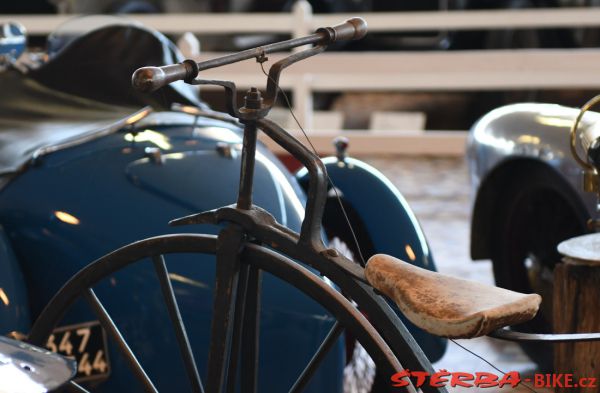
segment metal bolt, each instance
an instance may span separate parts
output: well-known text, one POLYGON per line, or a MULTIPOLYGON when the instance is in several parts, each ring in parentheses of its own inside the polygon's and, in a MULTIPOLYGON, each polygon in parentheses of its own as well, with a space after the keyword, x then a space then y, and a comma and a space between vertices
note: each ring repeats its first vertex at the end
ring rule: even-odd
POLYGON ((339 161, 344 161, 347 156, 347 150, 349 146, 349 141, 347 137, 339 136, 340 137, 336 137, 333 141, 333 144, 336 150, 336 155, 339 161))
POLYGON ((244 96, 245 102, 245 107, 248 109, 260 109, 262 108, 263 100, 260 91, 255 87, 251 87, 247 92, 245 98, 244 96))
POLYGON ((339 254, 337 250, 333 248, 330 248, 325 251, 328 256, 331 257, 339 257, 339 254))
POLYGON ((157 165, 162 165, 164 162, 161 150, 159 148, 153 147, 146 147, 144 151, 146 157, 148 157, 151 162, 157 165))
POLYGON ((236 157, 236 155, 237 155, 233 149, 233 148, 232 144, 224 142, 217 142, 216 149, 217 153, 222 157, 229 158, 231 159, 236 157))

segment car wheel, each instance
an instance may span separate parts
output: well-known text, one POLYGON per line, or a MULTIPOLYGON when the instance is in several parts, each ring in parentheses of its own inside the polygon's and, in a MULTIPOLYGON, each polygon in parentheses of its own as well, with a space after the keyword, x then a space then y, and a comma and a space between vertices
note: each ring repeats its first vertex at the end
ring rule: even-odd
MULTIPOLYGON (((552 333, 553 270, 556 263, 560 262, 561 257, 556 248, 561 241, 585 233, 588 216, 580 200, 567 183, 549 168, 541 168, 518 177, 500 196, 499 200, 503 204, 497 211, 493 225, 492 260, 495 279, 498 286, 515 291, 527 293, 535 292, 542 295, 543 301, 537 316, 531 321, 515 327, 519 331, 542 333, 552 333)), ((542 343, 520 343, 523 349, 531 359, 535 361, 542 370, 553 370, 553 347, 542 343)))

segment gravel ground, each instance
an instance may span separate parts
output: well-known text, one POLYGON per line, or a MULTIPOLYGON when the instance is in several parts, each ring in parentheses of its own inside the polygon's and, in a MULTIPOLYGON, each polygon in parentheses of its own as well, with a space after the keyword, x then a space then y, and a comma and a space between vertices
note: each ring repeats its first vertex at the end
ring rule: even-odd
MULTIPOLYGON (((492 284, 494 280, 490 261, 472 262, 469 255, 469 238, 471 206, 470 188, 466 164, 463 158, 384 157, 359 157, 382 171, 399 189, 412 207, 422 226, 430 245, 439 271, 448 274, 484 283, 492 284)), ((527 358, 516 344, 483 337, 471 340, 458 340, 458 342, 486 359, 505 372, 514 371, 529 374, 535 371, 535 365, 527 358)), ((451 372, 498 372, 483 361, 450 342, 445 356, 433 366, 436 370, 445 369, 451 372)), ((530 391, 523 387, 512 391, 530 391)), ((485 389, 486 392, 493 393, 495 389, 485 389)))

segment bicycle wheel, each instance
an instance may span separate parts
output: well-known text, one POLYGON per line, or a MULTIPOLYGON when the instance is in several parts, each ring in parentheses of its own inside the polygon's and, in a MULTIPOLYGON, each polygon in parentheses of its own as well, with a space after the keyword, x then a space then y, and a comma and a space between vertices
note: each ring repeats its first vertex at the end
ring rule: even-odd
MULTIPOLYGON (((69 309, 80 299, 84 299, 94 312, 109 336, 116 344, 135 377, 148 392, 157 392, 156 387, 93 288, 122 269, 150 258, 153 263, 187 376, 191 390, 198 393, 204 391, 197 365, 197 359, 192 350, 166 264, 165 257, 177 254, 217 254, 217 237, 211 235, 181 234, 154 237, 125 246, 93 262, 70 279, 53 298, 38 317, 31 330, 28 341, 37 345, 45 345, 54 328, 59 324, 69 309)), ((273 251, 258 245, 246 243, 240 256, 240 262, 244 269, 246 278, 265 272, 296 288, 326 309, 336 319, 331 329, 289 391, 294 392, 302 391, 316 371, 320 363, 338 340, 345 329, 364 347, 379 369, 387 371, 390 376, 402 369, 398 356, 352 302, 347 299, 323 278, 297 263, 273 251)), ((232 333, 226 343, 228 354, 223 372, 227 392, 234 391, 240 379, 243 392, 256 392, 259 325, 256 316, 236 312, 231 323, 232 333), (245 362, 242 368, 237 367, 239 357, 245 362), (248 335, 255 338, 253 342, 247 342, 248 335)), ((243 291, 234 296, 239 303, 248 294, 243 291)), ((69 387, 74 391, 87 391, 73 382, 69 387)), ((411 385, 405 389, 415 391, 411 385)))

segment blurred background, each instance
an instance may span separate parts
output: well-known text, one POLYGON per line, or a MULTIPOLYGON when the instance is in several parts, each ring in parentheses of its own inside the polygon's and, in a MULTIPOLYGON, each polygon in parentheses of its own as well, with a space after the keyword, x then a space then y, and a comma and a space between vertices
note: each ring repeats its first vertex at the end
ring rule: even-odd
MULTIPOLYGON (((44 47, 47 36, 73 15, 90 14, 120 14, 157 29, 177 42, 186 56, 201 59, 211 57, 214 52, 229 52, 308 33, 317 27, 339 22, 349 15, 361 14, 368 20, 370 32, 365 39, 336 47, 325 54, 293 67, 283 78, 282 85, 289 93, 297 115, 304 126, 314 132, 321 150, 330 150, 328 131, 343 129, 360 131, 354 137, 363 137, 365 131, 372 131, 370 137, 355 147, 365 153, 427 153, 458 154, 463 150, 465 133, 448 134, 442 131, 466 131, 480 116, 496 107, 514 102, 533 101, 578 106, 589 97, 600 82, 595 73, 597 54, 589 50, 600 44, 599 14, 596 1, 516 0, 408 1, 377 0, 365 1, 348 0, 274 1, 243 0, 219 1, 180 0, 32 0, 19 2, 1 2, 0 13, 8 20, 8 14, 28 14, 18 19, 28 29, 30 46, 44 47), (414 147, 416 133, 437 130, 419 150, 414 147)), ((240 85, 263 84, 255 63, 247 62, 219 69, 205 75, 216 77, 235 74, 240 85)), ((202 97, 216 109, 224 109, 219 94, 204 90, 202 97)), ((278 114, 283 119, 290 116, 284 111, 278 114)))

